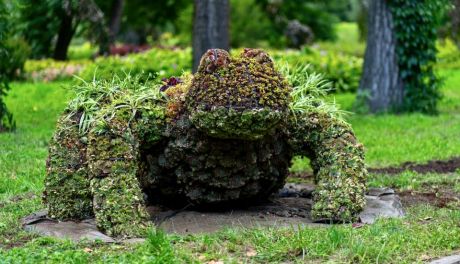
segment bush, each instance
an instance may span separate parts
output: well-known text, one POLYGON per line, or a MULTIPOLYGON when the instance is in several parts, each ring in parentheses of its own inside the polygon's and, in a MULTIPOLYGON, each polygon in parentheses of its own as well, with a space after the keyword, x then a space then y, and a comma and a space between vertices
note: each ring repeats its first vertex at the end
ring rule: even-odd
POLYGON ((436 67, 438 68, 451 69, 456 69, 460 68, 460 52, 458 48, 454 42, 450 39, 446 39, 442 41, 437 43, 437 51, 438 49, 437 59, 438 59, 436 67))
POLYGON ((9 38, 4 41, 5 49, 9 56, 2 58, 1 63, 2 61, 1 69, 2 73, 5 73, 10 80, 18 77, 22 74, 25 62, 30 54, 31 50, 29 46, 24 39, 20 38, 9 38))
POLYGON ((100 57, 92 64, 85 68, 81 75, 84 80, 92 80, 95 73, 99 79, 111 80, 113 75, 124 76, 125 73, 129 73, 132 75, 142 75, 143 80, 157 73, 160 77, 179 76, 181 75, 183 71, 191 71, 191 49, 186 49, 182 50, 176 49, 159 49, 153 48, 146 52, 122 57, 115 56, 113 57, 100 57))
POLYGON ((41 60, 27 60, 24 67, 24 72, 23 76, 28 80, 39 81, 46 81, 46 82, 55 80, 70 79, 75 75, 79 75, 81 73, 85 66, 89 65, 92 62, 89 60, 82 60, 62 61, 58 61, 51 59, 45 59, 41 60))
POLYGON ((302 51, 271 51, 270 53, 278 63, 287 63, 292 66, 310 64, 311 72, 318 72, 324 74, 325 79, 326 79, 332 83, 332 92, 342 93, 345 92, 355 92, 358 88, 362 70, 363 59, 359 57, 333 52, 320 51, 312 49, 306 49, 302 51))

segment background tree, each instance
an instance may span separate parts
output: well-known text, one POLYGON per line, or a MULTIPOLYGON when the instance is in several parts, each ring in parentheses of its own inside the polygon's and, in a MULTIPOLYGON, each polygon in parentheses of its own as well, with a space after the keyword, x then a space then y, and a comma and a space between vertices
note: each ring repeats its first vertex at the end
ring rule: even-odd
POLYGON ((102 47, 107 46, 108 37, 107 39, 108 34, 104 22, 104 14, 93 0, 82 0, 78 1, 72 0, 64 0, 62 3, 62 7, 57 10, 58 17, 60 18, 60 24, 57 41, 54 52, 53 58, 57 60, 66 60, 68 48, 79 24, 83 22, 87 22, 91 24, 92 28, 92 33, 95 39, 100 43, 102 47))
POLYGON ((368 14, 368 27, 367 46, 366 50, 362 76, 359 91, 361 96, 367 96, 367 104, 371 112, 386 111, 393 107, 400 107, 402 103, 403 91, 403 85, 399 70, 396 51, 396 43, 397 45, 396 35, 394 31, 393 18, 392 14, 386 0, 372 0, 369 7, 368 14))
POLYGON ((19 33, 27 42, 31 48, 31 58, 37 59, 51 57, 53 53, 53 39, 57 34, 59 27, 59 17, 55 15, 60 6, 61 1, 55 0, 19 0, 19 20, 16 26, 16 29, 19 33))
POLYGON ((110 15, 109 20, 109 43, 112 44, 115 42, 116 37, 119 32, 121 23, 122 16, 124 5, 124 0, 113 0, 112 3, 110 15))
POLYGON ((446 0, 372 0, 369 9, 368 37, 362 78, 360 84, 359 92, 371 112, 396 111, 417 111, 427 113, 436 113, 437 100, 439 99, 439 81, 433 70, 433 66, 436 61, 436 49, 435 45, 437 38, 436 30, 440 25, 443 17, 443 13, 448 5, 446 0))
POLYGON ((201 57, 206 50, 214 48, 229 50, 229 0, 195 0, 195 8, 193 34, 193 72, 196 72, 201 57))
POLYGON ((8 42, 10 36, 9 33, 11 26, 9 22, 9 11, 7 6, 5 2, 0 2, 0 69, 0 132, 2 132, 15 129, 15 123, 13 119, 13 115, 9 111, 3 99, 6 96, 9 89, 9 82, 11 78, 11 71, 15 69, 11 66, 13 62, 11 54, 12 49, 8 42))

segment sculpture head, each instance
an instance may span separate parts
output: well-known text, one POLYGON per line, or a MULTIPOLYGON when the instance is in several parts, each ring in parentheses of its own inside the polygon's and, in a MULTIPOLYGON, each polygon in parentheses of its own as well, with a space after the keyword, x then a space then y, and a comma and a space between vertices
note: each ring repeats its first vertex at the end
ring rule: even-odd
POLYGON ((214 137, 252 140, 260 138, 276 128, 288 113, 290 86, 280 73, 275 70, 273 62, 268 54, 258 49, 246 49, 237 57, 231 57, 226 51, 218 49, 210 49, 202 56, 198 70, 194 76, 186 98, 186 103, 191 121, 199 129, 214 137))

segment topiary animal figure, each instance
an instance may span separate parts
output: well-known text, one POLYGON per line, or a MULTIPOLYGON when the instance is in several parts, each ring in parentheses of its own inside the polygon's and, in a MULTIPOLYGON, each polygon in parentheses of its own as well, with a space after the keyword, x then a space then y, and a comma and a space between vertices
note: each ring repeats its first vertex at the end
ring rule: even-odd
POLYGON ((163 87, 128 76, 122 80, 88 82, 77 88, 78 95, 69 105, 59 120, 56 131, 50 145, 45 184, 44 199, 50 217, 58 219, 82 219, 95 216, 98 227, 110 235, 122 237, 141 236, 150 224, 146 204, 188 205, 207 206, 247 202, 266 198, 284 185, 293 155, 309 156, 317 181, 311 217, 318 220, 341 221, 354 221, 365 204, 365 179, 367 174, 364 162, 363 146, 357 142, 350 126, 340 118, 337 111, 320 99, 326 85, 317 75, 306 74, 306 67, 298 67, 294 71, 282 68, 287 79, 275 69, 274 63, 264 51, 246 48, 239 57, 232 57, 224 50, 212 49, 203 55, 198 71, 193 77, 164 79, 163 87))

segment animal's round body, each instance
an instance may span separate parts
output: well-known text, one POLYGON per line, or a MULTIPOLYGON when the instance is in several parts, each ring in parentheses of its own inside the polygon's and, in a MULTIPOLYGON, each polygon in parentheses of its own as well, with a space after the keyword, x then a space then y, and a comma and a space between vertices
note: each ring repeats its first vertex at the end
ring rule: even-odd
POLYGON ((203 206, 263 199, 283 186, 288 172, 292 156, 290 149, 283 134, 278 131, 274 130, 262 138, 255 140, 223 139, 212 137, 194 127, 185 115, 168 127, 168 137, 164 140, 153 146, 142 151, 142 155, 145 165, 145 169, 141 171, 139 178, 143 191, 147 194, 149 202, 179 205, 186 203, 203 206))

